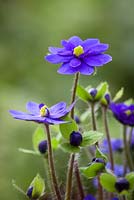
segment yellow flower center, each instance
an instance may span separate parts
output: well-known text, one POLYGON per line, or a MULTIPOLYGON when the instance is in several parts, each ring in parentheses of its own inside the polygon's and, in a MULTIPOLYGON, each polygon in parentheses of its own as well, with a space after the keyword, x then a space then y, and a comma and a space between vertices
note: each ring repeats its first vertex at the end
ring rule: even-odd
POLYGON ((76 47, 75 47, 73 51, 73 54, 78 57, 79 56, 84 53, 84 50, 82 46, 80 45, 76 47))
POLYGON ((131 110, 127 110, 126 112, 125 110, 126 115, 128 116, 132 114, 132 111, 131 110))
POLYGON ((40 116, 44 117, 45 115, 46 117, 47 111, 47 106, 45 105, 41 107, 40 110, 40 116))

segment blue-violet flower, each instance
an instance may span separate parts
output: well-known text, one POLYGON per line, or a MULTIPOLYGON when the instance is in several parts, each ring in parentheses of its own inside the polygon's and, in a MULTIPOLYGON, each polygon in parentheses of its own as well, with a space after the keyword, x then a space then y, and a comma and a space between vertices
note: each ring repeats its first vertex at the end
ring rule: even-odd
POLYGON ((100 43, 99 39, 92 39, 94 38, 84 40, 84 41, 77 36, 73 36, 67 40, 62 40, 61 42, 62 48, 53 47, 49 47, 50 54, 49 54, 44 58, 51 63, 56 64, 62 63, 61 67, 58 69, 58 73, 63 74, 74 74, 78 72, 79 72, 84 75, 90 75, 94 73, 95 69, 95 67, 100 67, 109 62, 113 59, 110 55, 104 53, 109 47, 109 45, 107 44, 100 43))
POLYGON ((65 123, 67 122, 61 119, 61 118, 65 116, 70 112, 73 107, 75 103, 71 104, 67 109, 66 107, 66 103, 64 102, 60 102, 56 104, 49 108, 44 104, 38 104, 34 102, 28 102, 26 106, 27 109, 29 113, 20 112, 20 111, 11 110, 9 111, 12 116, 16 119, 29 121, 33 121, 38 123, 51 124, 60 124, 65 123))
POLYGON ((125 125, 134 126, 134 104, 128 105, 124 103, 111 103, 110 105, 110 109, 111 109, 116 119, 120 122, 125 125))

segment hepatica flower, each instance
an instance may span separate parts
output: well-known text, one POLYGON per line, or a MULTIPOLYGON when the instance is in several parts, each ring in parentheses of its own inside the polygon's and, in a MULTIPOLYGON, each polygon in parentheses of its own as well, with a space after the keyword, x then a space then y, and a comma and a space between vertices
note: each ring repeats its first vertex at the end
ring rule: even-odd
POLYGON ((124 103, 111 103, 110 105, 110 109, 111 109, 116 119, 121 122, 121 123, 125 125, 134 126, 134 104, 128 105, 124 103))
POLYGON ((64 102, 60 102, 57 104, 56 104, 49 108, 44 104, 38 104, 34 102, 28 102, 26 106, 28 113, 21 112, 19 111, 11 110, 9 111, 12 116, 16 119, 29 121, 33 121, 38 123, 51 124, 57 124, 66 123, 66 121, 62 120, 61 117, 63 117, 69 113, 73 107, 74 105, 74 103, 72 104, 67 108, 66 107, 66 103, 64 102))
POLYGON ((108 44, 106 44, 100 43, 99 39, 87 39, 83 41, 78 36, 74 36, 66 40, 62 40, 61 42, 62 48, 53 47, 49 47, 50 54, 49 54, 44 58, 49 62, 55 64, 57 64, 62 63, 61 67, 58 69, 58 73, 63 74, 74 74, 78 72, 79 72, 84 75, 90 75, 94 73, 95 69, 95 67, 100 67, 109 62, 113 59, 110 55, 103 53, 109 48, 108 44))

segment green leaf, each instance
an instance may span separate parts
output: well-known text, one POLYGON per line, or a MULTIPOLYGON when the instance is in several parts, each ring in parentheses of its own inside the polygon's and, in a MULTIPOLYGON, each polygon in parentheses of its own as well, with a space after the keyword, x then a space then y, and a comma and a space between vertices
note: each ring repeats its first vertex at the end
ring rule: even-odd
POLYGON ((30 185, 31 186, 33 187, 32 196, 33 200, 35 198, 39 198, 43 193, 45 189, 45 185, 44 180, 39 176, 41 175, 37 174, 36 177, 35 177, 30 185))
POLYGON ((128 105, 133 104, 134 104, 134 100, 131 98, 127 100, 124 102, 124 103, 128 105))
POLYGON ((38 146, 41 141, 46 139, 46 134, 44 133, 44 129, 40 127, 38 127, 35 131, 32 138, 33 146, 34 150, 37 152, 39 152, 38 147, 38 146))
POLYGON ((116 177, 113 175, 109 173, 102 173, 100 177, 100 182, 104 189, 105 189, 110 192, 117 192, 116 188, 115 187, 116 177))
POLYGON ((54 137, 51 139, 52 147, 55 151, 57 149, 59 145, 59 140, 58 142, 57 138, 54 137))
POLYGON ((28 154, 39 155, 41 155, 36 151, 35 151, 27 149, 19 148, 18 150, 21 152, 28 154))
POLYGON ((62 136, 66 139, 69 139, 70 138, 70 134, 74 131, 77 131, 78 129, 78 127, 75 121, 70 118, 71 117, 67 116, 63 119, 70 122, 70 123, 61 124, 59 125, 62 136))
POLYGON ((104 95, 107 90, 108 90, 108 86, 107 82, 104 82, 100 84, 97 88, 97 93, 95 97, 95 101, 96 99, 97 101, 101 99, 104 95))
POLYGON ((106 155, 102 153, 100 149, 96 146, 96 158, 102 158, 106 161, 108 161, 108 159, 106 155))
POLYGON ((94 178, 95 177, 101 172, 105 169, 105 165, 102 163, 92 163, 91 165, 85 168, 80 168, 80 169, 84 175, 88 178, 94 178))
POLYGON ((83 86, 78 85, 77 84, 76 94, 79 98, 86 102, 89 102, 92 98, 92 96, 86 91, 87 90, 82 87, 83 86))
POLYGON ((26 193, 25 192, 21 187, 16 184, 15 180, 12 180, 12 184, 15 189, 26 197, 26 193))
POLYGON ((119 100, 123 95, 124 91, 124 88, 121 88, 116 94, 114 98, 113 97, 113 102, 115 102, 119 100))
POLYGON ((80 147, 74 146, 68 143, 64 143, 60 145, 64 152, 73 153, 79 153, 80 151, 80 147))
POLYGON ((129 189, 132 190, 134 189, 134 172, 129 172, 131 173, 128 173, 125 177, 128 181, 130 185, 129 189))
POLYGON ((82 135, 83 140, 82 141, 81 145, 79 145, 84 147, 85 146, 89 146, 94 144, 102 139, 103 135, 104 134, 96 131, 87 131, 89 132, 84 132, 82 135))

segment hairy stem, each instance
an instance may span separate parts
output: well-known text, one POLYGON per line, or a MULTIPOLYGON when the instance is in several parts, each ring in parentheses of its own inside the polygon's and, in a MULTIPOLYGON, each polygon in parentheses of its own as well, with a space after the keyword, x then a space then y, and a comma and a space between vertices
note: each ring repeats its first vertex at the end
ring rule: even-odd
POLYGON ((109 153, 111 166, 111 170, 114 171, 114 162, 112 148, 110 134, 108 125, 107 112, 107 108, 104 106, 102 106, 103 116, 105 130, 108 143, 109 153))
POLYGON ((46 131, 47 135, 48 149, 48 158, 50 170, 50 173, 52 181, 53 189, 55 193, 56 197, 57 200, 62 200, 60 192, 58 185, 58 181, 57 181, 55 169, 54 165, 53 154, 51 142, 51 138, 50 134, 49 125, 45 124, 46 131))
MULTIPOLYGON (((76 93, 77 86, 79 78, 79 74, 80 75, 78 71, 75 76, 74 82, 72 90, 71 103, 73 103, 75 101, 76 93)), ((74 106, 71 111, 71 118, 74 119, 74 106)))
POLYGON ((129 149, 129 144, 127 140, 127 135, 126 130, 127 128, 124 124, 123 130, 123 134, 124 148, 125 157, 129 167, 130 171, 133 171, 134 168, 132 160, 129 149))
POLYGON ((93 101, 90 105, 91 107, 91 112, 92 124, 92 128, 95 132, 97 129, 96 121, 95 114, 95 103, 93 101))
MULTIPOLYGON (((70 200, 71 198, 72 183, 73 171, 75 157, 75 154, 73 153, 70 155, 69 164, 67 176, 66 191, 65 196, 65 200, 70 200)), ((79 78, 80 73, 78 71, 75 76, 74 82, 72 90, 71 103, 73 103, 75 101, 76 93, 77 86, 79 78)), ((77 181, 79 185, 78 187, 80 188, 78 189, 82 189, 82 185, 81 181, 78 167, 78 163, 79 162, 75 161, 77 164, 76 166, 75 164, 75 172, 77 173, 75 173, 77 181)), ((70 114, 72 119, 74 119, 74 108, 72 109, 70 114)), ((81 191, 80 192, 81 194, 81 191)))
MULTIPOLYGON (((97 129, 97 125, 95 115, 95 103, 94 102, 90 104, 91 108, 91 113, 92 123, 92 127, 95 132, 97 129)), ((98 181, 98 200, 103 200, 103 189, 100 183, 100 176, 97 177, 98 181)), ((99 146, 98 142, 97 141, 96 146, 100 147, 99 146)))
POLYGON ((79 170, 78 165, 78 163, 75 159, 74 166, 75 174, 77 178, 77 182, 79 191, 80 200, 83 200, 84 198, 84 192, 83 187, 81 181, 79 170))
POLYGON ((70 156, 68 170, 67 176, 66 191, 65 196, 65 200, 70 200, 71 199, 71 195, 72 183, 73 169, 74 163, 75 155, 73 152, 70 156))

